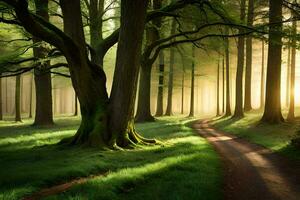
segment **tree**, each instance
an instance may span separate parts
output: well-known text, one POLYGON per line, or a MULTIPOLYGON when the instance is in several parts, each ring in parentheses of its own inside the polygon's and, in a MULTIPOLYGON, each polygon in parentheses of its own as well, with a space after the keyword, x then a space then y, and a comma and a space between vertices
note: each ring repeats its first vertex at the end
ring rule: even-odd
POLYGON ((222 62, 222 112, 224 115, 225 111, 225 62, 224 57, 223 55, 222 62))
MULTIPOLYGON (((252 80, 252 37, 251 35, 246 38, 246 63, 245 82, 245 94, 244 111, 249 111, 252 109, 251 100, 251 96, 252 91, 251 86, 252 80)), ((254 16, 254 0, 249 0, 248 3, 247 27, 251 27, 253 26, 254 16)))
POLYGON ((260 108, 262 109, 264 108, 265 92, 265 71, 264 73, 265 69, 265 43, 264 45, 265 41, 263 39, 261 43, 262 45, 262 53, 261 58, 262 56, 261 71, 261 78, 260 89, 261 93, 260 98, 260 108))
MULTIPOLYGON (((244 47, 245 49, 244 42, 244 36, 239 36, 238 39, 238 59, 237 63, 236 82, 236 92, 235 111, 233 117, 236 118, 240 118, 244 116, 243 109, 243 81, 244 61, 244 47)), ((241 0, 240 11, 240 21, 243 22, 244 22, 245 18, 245 0, 241 0)), ((240 35, 241 33, 242 35, 244 31, 241 27, 239 30, 240 35)))
POLYGON ((3 120, 3 110, 2 105, 3 107, 2 102, 2 78, 0 78, 0 120, 3 120))
POLYGON ((185 69, 184 56, 182 52, 180 52, 181 59, 182 63, 182 74, 181 89, 181 114, 184 114, 184 100, 185 84, 185 69))
POLYGON ((284 121, 281 110, 281 88, 280 90, 281 84, 281 65, 282 37, 281 33, 282 29, 282 10, 283 0, 270 0, 269 3, 270 10, 269 13, 269 21, 270 25, 269 30, 269 40, 267 72, 266 86, 266 90, 265 107, 263 116, 261 120, 262 122, 273 123, 278 123, 284 121))
POLYGON ((164 67, 165 69, 164 60, 164 53, 162 50, 159 55, 159 77, 158 88, 157 101, 157 105, 156 112, 155 116, 163 116, 164 108, 163 110, 163 105, 164 87, 164 67))
POLYGON ((29 112, 28 117, 31 118, 32 118, 32 112, 33 98, 32 99, 33 95, 33 74, 30 75, 30 79, 29 88, 30 86, 29 91, 29 112))
MULTIPOLYGON (((229 53, 229 39, 227 38, 225 38, 225 51, 226 69, 226 102, 225 117, 227 116, 231 116, 231 108, 230 91, 230 63, 229 58, 230 60, 229 53)), ((229 31, 227 27, 226 29, 226 33, 227 35, 229 31)))
POLYGON ((216 116, 220 116, 220 104, 219 106, 220 102, 220 62, 218 58, 217 71, 217 92, 216 90, 217 94, 217 103, 216 112, 216 116))
POLYGON ((289 43, 288 48, 288 55, 286 69, 287 69, 286 84, 286 107, 289 108, 290 96, 290 88, 291 86, 290 87, 291 76, 290 78, 291 72, 290 73, 291 68, 290 70, 291 64, 291 47, 289 43))
POLYGON ((189 117, 194 117, 194 98, 195 94, 194 96, 195 90, 195 60, 194 62, 195 56, 195 48, 193 44, 192 49, 192 59, 191 76, 191 91, 190 106, 190 110, 189 117))
MULTIPOLYGON (((48 125, 52 125, 53 123, 52 93, 51 74, 49 69, 48 69, 50 65, 50 61, 42 61, 39 67, 34 69, 34 80, 36 92, 36 105, 35 114, 34 125, 41 126, 48 125)), ((33 42, 36 44, 41 44, 34 47, 33 50, 34 57, 39 59, 43 59, 47 58, 48 54, 48 50, 42 42, 42 40, 37 37, 33 37, 33 42)), ((35 0, 36 14, 41 17, 46 21, 49 22, 48 5, 48 0, 35 0)))
POLYGON ((22 121, 21 116, 21 75, 17 75, 15 81, 16 79, 15 84, 15 122, 20 122, 22 121))
MULTIPOLYGON (((173 92, 173 88, 174 70, 175 54, 175 50, 176 49, 172 48, 170 50, 170 57, 169 72, 168 89, 167 102, 167 106, 165 115, 167 116, 171 116, 173 114, 172 112, 173 92)), ((176 23, 175 19, 173 19, 171 27, 171 35, 175 34, 176 28, 176 23)))
MULTIPOLYGON (((135 119, 138 122, 154 121, 154 118, 151 113, 151 107, 150 103, 151 97, 150 99, 151 93, 151 74, 154 61, 149 59, 148 54, 144 54, 143 53, 142 58, 140 73, 139 85, 138 96, 138 100, 137 111, 135 119)), ((146 46, 145 51, 147 51, 147 47, 150 46, 156 41, 160 38, 159 30, 158 30, 161 26, 161 21, 160 19, 158 20, 153 20, 153 23, 148 25, 146 28, 146 46)), ((162 2, 161 0, 155 0, 153 3, 153 9, 160 9, 162 5, 161 6, 162 2)))
MULTIPOLYGON (((297 33, 297 21, 293 21, 292 24, 292 33, 294 37, 292 38, 291 61, 291 71, 290 82, 290 86, 289 109, 287 119, 289 121, 293 121, 295 117, 295 78, 296 60, 296 40, 295 36, 297 33)), ((295 16, 294 12, 292 12, 292 16, 295 16)), ((294 2, 297 3, 297 1, 294 2)))

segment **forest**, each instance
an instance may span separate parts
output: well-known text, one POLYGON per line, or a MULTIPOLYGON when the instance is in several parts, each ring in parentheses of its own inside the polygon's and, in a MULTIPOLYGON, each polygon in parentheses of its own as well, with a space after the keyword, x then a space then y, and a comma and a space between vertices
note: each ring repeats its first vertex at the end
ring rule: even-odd
POLYGON ((188 200, 300 200, 300 66, 300 26, 300 2, 293 0, 0 0, 0 200, 36 200, 40 199, 99 200, 127 199, 188 200))

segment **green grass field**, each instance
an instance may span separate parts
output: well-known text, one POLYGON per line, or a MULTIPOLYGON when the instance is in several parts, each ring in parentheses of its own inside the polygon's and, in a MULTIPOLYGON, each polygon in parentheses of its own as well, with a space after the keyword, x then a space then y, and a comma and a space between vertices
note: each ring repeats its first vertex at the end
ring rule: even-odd
POLYGON ((101 151, 97 149, 61 146, 56 144, 60 139, 73 135, 79 123, 79 118, 62 118, 56 119, 56 126, 45 128, 30 127, 31 120, 20 123, 0 122, 0 199, 7 200, 18 199, 40 189, 69 181, 77 177, 83 177, 108 171, 108 176, 92 179, 83 184, 75 186, 65 193, 48 197, 48 199, 167 199, 209 199, 214 200, 221 199, 222 172, 219 158, 209 144, 203 139, 195 135, 192 129, 187 126, 188 119, 170 117, 172 118, 161 118, 156 122, 152 123, 138 124, 136 129, 144 136, 150 138, 154 137, 163 142, 163 146, 152 146, 140 148, 134 150, 116 151, 101 151))
POLYGON ((262 124, 258 121, 261 119, 261 113, 257 111, 252 111, 254 112, 247 113, 244 118, 238 120, 234 119, 226 118, 222 118, 214 119, 212 123, 216 128, 222 130, 226 132, 231 133, 255 143, 259 144, 283 155, 291 159, 295 160, 300 161, 300 150, 297 149, 290 144, 291 139, 296 136, 297 133, 300 129, 300 121, 298 118, 295 122, 291 123, 286 122, 281 124, 274 125, 268 124, 262 124))

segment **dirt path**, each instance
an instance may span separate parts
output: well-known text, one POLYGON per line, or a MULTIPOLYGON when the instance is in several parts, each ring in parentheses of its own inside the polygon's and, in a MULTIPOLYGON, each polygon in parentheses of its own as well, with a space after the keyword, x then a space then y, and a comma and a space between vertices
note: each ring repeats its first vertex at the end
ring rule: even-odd
POLYGON ((78 178, 62 184, 57 185, 47 188, 43 189, 32 194, 21 199, 24 200, 37 200, 48 197, 52 195, 54 195, 62 193, 70 189, 72 186, 85 183, 86 182, 91 179, 101 177, 107 176, 108 172, 104 172, 99 174, 93 175, 86 177, 78 178))
POLYGON ((224 191, 226 200, 300 200, 300 168, 299 164, 296 165, 269 150, 258 145, 253 144, 229 134, 218 131, 210 127, 208 121, 199 121, 193 125, 200 135, 207 139, 211 143, 212 143, 224 162, 223 163, 225 170, 225 182, 224 191))

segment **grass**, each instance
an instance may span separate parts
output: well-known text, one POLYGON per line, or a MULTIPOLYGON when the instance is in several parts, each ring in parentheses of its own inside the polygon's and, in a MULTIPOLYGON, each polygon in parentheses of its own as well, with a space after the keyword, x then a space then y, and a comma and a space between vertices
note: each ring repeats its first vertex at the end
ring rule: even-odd
POLYGON ((187 126, 188 119, 171 117, 167 118, 160 118, 157 122, 151 123, 137 124, 137 130, 149 139, 154 137, 164 142, 164 146, 151 146, 125 151, 99 151, 99 149, 67 147, 56 145, 59 140, 74 134, 79 122, 78 118, 60 118, 56 120, 56 126, 45 128, 37 128, 29 126, 31 121, 25 121, 21 124, 6 122, 0 122, 0 199, 7 200, 18 199, 40 189, 71 180, 77 177, 82 177, 103 172, 109 172, 107 176, 99 178, 94 178, 83 184, 75 186, 65 193, 48 197, 48 199, 165 199, 209 199, 214 200, 221 199, 221 188, 222 183, 220 161, 212 147, 203 139, 195 135, 192 129, 187 126))
POLYGON ((284 156, 296 161, 300 161, 300 150, 293 147, 290 143, 291 139, 296 136, 297 133, 300 129, 300 123, 299 119, 292 123, 283 123, 274 125, 270 124, 262 124, 259 122, 261 118, 262 114, 257 111, 252 111, 254 112, 246 113, 244 118, 238 120, 229 118, 222 118, 216 119, 212 122, 215 127, 226 132, 234 134, 238 136, 246 139, 254 143, 256 143, 270 149, 275 152, 279 153, 284 156))

